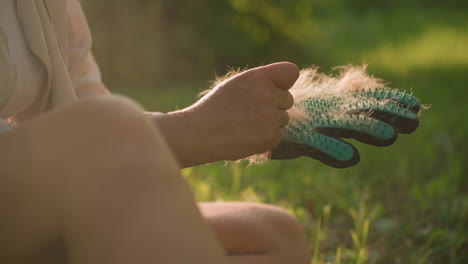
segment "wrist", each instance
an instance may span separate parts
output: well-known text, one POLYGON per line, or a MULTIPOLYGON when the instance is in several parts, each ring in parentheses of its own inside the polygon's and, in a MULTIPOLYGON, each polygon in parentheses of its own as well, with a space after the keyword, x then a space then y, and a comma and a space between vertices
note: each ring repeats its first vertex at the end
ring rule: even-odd
POLYGON ((152 114, 152 118, 156 123, 179 162, 183 168, 202 164, 212 162, 217 160, 213 152, 209 146, 210 142, 206 126, 202 124, 204 118, 199 118, 196 112, 190 109, 185 109, 177 111, 171 112, 165 114, 152 114))

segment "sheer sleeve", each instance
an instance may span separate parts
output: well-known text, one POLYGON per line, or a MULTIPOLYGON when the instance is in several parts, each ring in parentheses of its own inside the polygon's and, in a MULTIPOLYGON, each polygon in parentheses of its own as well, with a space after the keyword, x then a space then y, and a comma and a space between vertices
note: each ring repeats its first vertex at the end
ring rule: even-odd
POLYGON ((68 21, 69 25, 68 30, 69 42, 68 59, 70 74, 78 99, 83 97, 97 95, 110 94, 102 82, 99 68, 91 52, 91 36, 87 21, 78 0, 68 0, 68 21))

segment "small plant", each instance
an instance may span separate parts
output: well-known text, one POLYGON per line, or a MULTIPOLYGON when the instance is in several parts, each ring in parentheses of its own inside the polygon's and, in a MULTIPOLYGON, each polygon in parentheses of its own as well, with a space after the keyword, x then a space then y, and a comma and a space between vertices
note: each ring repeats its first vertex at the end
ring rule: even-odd
POLYGON ((322 209, 322 213, 319 217, 316 223, 314 230, 313 251, 311 264, 319 264, 323 263, 321 259, 321 248, 320 248, 322 240, 326 239, 327 233, 327 228, 329 221, 330 216, 332 207, 328 204, 326 204, 322 209))
POLYGON ((349 232, 350 243, 342 246, 338 246, 335 251, 334 256, 328 256, 321 248, 322 242, 327 240, 327 234, 331 233, 328 225, 331 215, 332 206, 328 204, 323 207, 322 213, 318 218, 313 229, 312 250, 312 257, 311 264, 359 264, 372 263, 374 259, 371 256, 369 249, 368 240, 371 221, 375 218, 377 210, 375 209, 369 210, 369 209, 366 203, 367 199, 364 195, 356 208, 349 208, 348 213, 351 217, 353 222, 353 227, 349 232))

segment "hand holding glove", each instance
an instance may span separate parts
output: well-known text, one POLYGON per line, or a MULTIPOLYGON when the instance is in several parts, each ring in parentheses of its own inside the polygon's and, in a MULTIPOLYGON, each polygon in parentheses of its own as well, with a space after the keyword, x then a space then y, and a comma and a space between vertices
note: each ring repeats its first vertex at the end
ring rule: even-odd
POLYGON ((419 123, 417 116, 420 110, 420 101, 411 94, 388 89, 379 79, 369 76, 365 72, 365 67, 357 68, 347 68, 336 78, 319 74, 315 68, 303 70, 297 82, 290 90, 295 100, 294 106, 289 110, 290 122, 283 130, 283 136, 281 144, 271 151, 270 159, 289 159, 306 156, 316 159, 332 167, 341 168, 349 167, 358 163, 360 159, 357 148, 339 138, 353 138, 364 143, 377 146, 389 146, 396 140, 398 133, 408 134, 414 132, 419 123))

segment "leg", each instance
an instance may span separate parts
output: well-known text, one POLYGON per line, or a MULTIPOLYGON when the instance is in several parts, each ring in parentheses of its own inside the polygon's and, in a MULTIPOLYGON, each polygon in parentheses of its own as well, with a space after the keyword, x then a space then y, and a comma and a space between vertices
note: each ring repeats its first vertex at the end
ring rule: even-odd
POLYGON ((226 263, 225 257, 212 232, 202 219, 189 188, 179 173, 177 163, 153 123, 145 117, 135 104, 121 98, 107 97, 84 101, 52 112, 25 124, 11 132, 0 135, 0 234, 0 263, 52 263, 50 256, 44 254, 45 250, 56 243, 66 247, 68 263, 113 263, 226 263))
POLYGON ((309 253, 308 246, 303 229, 299 224, 296 219, 280 208, 274 206, 262 204, 238 202, 220 202, 216 203, 200 203, 199 208, 206 220, 216 233, 219 240, 225 249, 232 264, 273 264, 278 263, 305 264, 309 263, 309 253))

